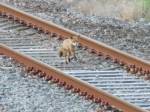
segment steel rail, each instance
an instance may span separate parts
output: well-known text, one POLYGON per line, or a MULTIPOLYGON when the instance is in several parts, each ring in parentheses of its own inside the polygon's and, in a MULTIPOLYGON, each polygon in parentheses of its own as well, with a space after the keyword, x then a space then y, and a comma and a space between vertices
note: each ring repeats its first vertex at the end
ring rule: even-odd
POLYGON ((42 31, 45 33, 46 33, 57 36, 61 38, 66 38, 72 36, 79 36, 79 41, 81 45, 87 48, 92 52, 97 54, 98 55, 103 55, 107 58, 109 58, 118 63, 121 65, 125 66, 125 68, 129 71, 133 71, 131 72, 136 73, 140 72, 140 74, 144 75, 148 75, 149 78, 150 70, 150 62, 148 62, 139 58, 111 47, 101 42, 96 41, 85 36, 70 30, 62 27, 53 23, 49 21, 46 21, 32 15, 11 7, 7 5, 3 4, 0 4, 0 14, 4 15, 9 17, 22 23, 42 31))
POLYGON ((101 99, 101 101, 104 101, 106 105, 107 103, 105 102, 109 102, 109 104, 115 106, 115 107, 120 109, 125 112, 149 112, 147 111, 142 109, 134 105, 120 99, 100 89, 95 88, 97 87, 92 86, 89 84, 79 79, 66 74, 57 69, 53 67, 43 63, 30 57, 13 50, 12 49, 8 47, 3 44, 0 44, 0 54, 6 55, 16 60, 22 64, 23 64, 26 66, 27 70, 32 67, 35 72, 36 73, 40 72, 45 74, 45 77, 50 77, 52 78, 47 80, 52 80, 57 81, 58 84, 64 82, 65 82, 65 85, 71 87, 70 89, 74 90, 79 90, 78 93, 88 93, 84 96, 93 96, 91 99, 91 100, 96 101, 97 99, 101 99))

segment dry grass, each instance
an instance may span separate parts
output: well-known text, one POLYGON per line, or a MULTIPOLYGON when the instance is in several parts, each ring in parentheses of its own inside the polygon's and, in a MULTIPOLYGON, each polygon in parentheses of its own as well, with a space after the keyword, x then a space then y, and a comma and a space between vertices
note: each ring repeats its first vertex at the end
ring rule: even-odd
POLYGON ((143 0, 65 0, 68 2, 75 8, 83 13, 87 15, 90 15, 105 16, 119 18, 119 19, 131 21, 129 20, 135 20, 142 16, 143 10, 143 0))

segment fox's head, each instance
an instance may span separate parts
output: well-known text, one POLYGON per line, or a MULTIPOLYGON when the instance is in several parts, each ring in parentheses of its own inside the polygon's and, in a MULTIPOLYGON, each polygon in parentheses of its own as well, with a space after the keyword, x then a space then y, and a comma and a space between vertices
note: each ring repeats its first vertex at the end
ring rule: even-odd
POLYGON ((72 45, 75 46, 77 46, 79 42, 79 40, 77 36, 74 36, 70 37, 70 38, 72 42, 72 45))

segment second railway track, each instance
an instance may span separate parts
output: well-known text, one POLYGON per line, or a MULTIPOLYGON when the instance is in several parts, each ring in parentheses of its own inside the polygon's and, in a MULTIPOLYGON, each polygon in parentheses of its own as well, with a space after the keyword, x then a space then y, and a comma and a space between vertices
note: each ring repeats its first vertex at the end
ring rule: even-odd
MULTIPOLYGON (((95 105, 95 109, 98 108, 98 112, 122 112, 147 112, 147 111, 128 103, 113 96, 101 90, 100 88, 98 89, 93 86, 89 85, 88 83, 82 81, 80 80, 78 80, 83 78, 77 77, 80 78, 78 79, 73 77, 66 74, 52 67, 50 67, 43 63, 27 56, 23 55, 18 52, 14 51, 11 49, 1 44, 0 47, 0 52, 2 56, 1 57, 7 60, 5 61, 3 66, 5 66, 6 63, 6 69, 5 67, 4 70, 7 69, 13 68, 13 66, 16 68, 12 69, 13 73, 13 77, 14 76, 14 72, 17 70, 17 74, 20 72, 21 75, 25 75, 24 74, 28 75, 37 76, 43 78, 50 83, 55 84, 56 82, 57 86, 63 87, 67 90, 72 90, 69 92, 77 93, 77 95, 80 95, 87 100, 92 101, 99 105, 97 108, 95 105), (10 68, 7 68, 7 66, 10 67, 10 68), (8 61, 12 61, 12 65, 11 62, 8 61), (16 69, 19 69, 19 72, 18 70, 16 69), (9 56, 8 58, 6 57, 9 56)), ((70 95, 75 97, 76 99, 72 98, 76 101, 77 100, 78 102, 79 99, 69 93, 70 95)), ((86 71, 80 71, 80 76, 82 76, 81 74, 86 71)), ((7 87, 5 85, 4 88, 10 88, 8 84, 7 87)), ((13 85, 19 82, 14 81, 16 82, 11 85, 13 85)), ((90 104, 88 105, 93 105, 92 107, 96 104, 90 104)), ((71 72, 74 74, 74 71, 71 72)), ((55 85, 54 92, 56 87, 55 85)), ((9 80, 12 78, 8 78, 9 80)), ((79 75, 76 71, 75 73, 77 73, 79 75)), ((22 79, 23 78, 19 79, 22 80, 22 79)), ((3 93, 5 91, 4 89, 3 93)), ((58 91, 57 94, 59 94, 58 91)), ((63 92, 62 96, 64 94, 63 92)), ((81 99, 83 98, 81 97, 80 97, 81 99)), ((1 64, 3 63, 2 61, 1 64)), ((3 69, 3 67, 2 68, 0 69, 3 69)), ((85 79, 85 74, 84 76, 85 79)))
MULTIPOLYGON (((92 71, 96 69, 94 68, 96 67, 90 67, 93 63, 90 66, 90 63, 84 63, 87 61, 80 60, 77 62, 73 61, 73 62, 67 65, 65 65, 63 61, 57 55, 57 51, 58 45, 56 45, 55 41, 56 41, 60 42, 55 38, 44 38, 49 35, 41 34, 45 37, 41 38, 41 37, 37 31, 25 26, 9 20, 8 19, 1 16, 0 25, 1 31, 0 42, 9 46, 16 50, 24 53, 44 62, 48 64, 56 67, 62 70, 67 73, 86 81, 92 84, 98 88, 101 88, 119 97, 143 108, 149 110, 150 108, 150 83, 136 77, 130 76, 123 70, 117 65, 114 65, 113 66, 112 62, 107 61, 109 66, 110 62, 112 65, 107 68, 107 64, 101 67, 104 71, 92 71), (107 72, 104 68, 108 69, 107 72), (140 93, 143 92, 143 94, 140 93), (108 70, 111 69, 113 70, 108 70), (111 71, 114 70, 116 71, 111 71)), ((79 53, 85 53, 85 56, 90 56, 89 54, 87 55, 85 51, 81 48, 78 52, 79 53)), ((97 58, 94 60, 100 59, 102 63, 105 63, 106 59, 102 59, 98 58, 95 54, 94 58, 97 58)))

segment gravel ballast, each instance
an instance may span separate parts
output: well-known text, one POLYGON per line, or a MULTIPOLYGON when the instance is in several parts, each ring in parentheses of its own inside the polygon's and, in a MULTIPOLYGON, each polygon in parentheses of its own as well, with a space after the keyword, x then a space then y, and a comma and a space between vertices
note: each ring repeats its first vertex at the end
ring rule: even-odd
POLYGON ((26 74, 23 70, 23 66, 17 63, 14 64, 14 61, 11 60, 11 58, 3 58, 3 56, 0 56, 0 89, 0 111, 3 112, 61 112, 59 111, 66 112, 93 112, 101 108, 100 107, 100 106, 95 104, 90 101, 85 100, 84 98, 65 90, 62 88, 60 88, 54 84, 50 84, 42 79, 41 79, 37 77, 32 77, 26 74))

